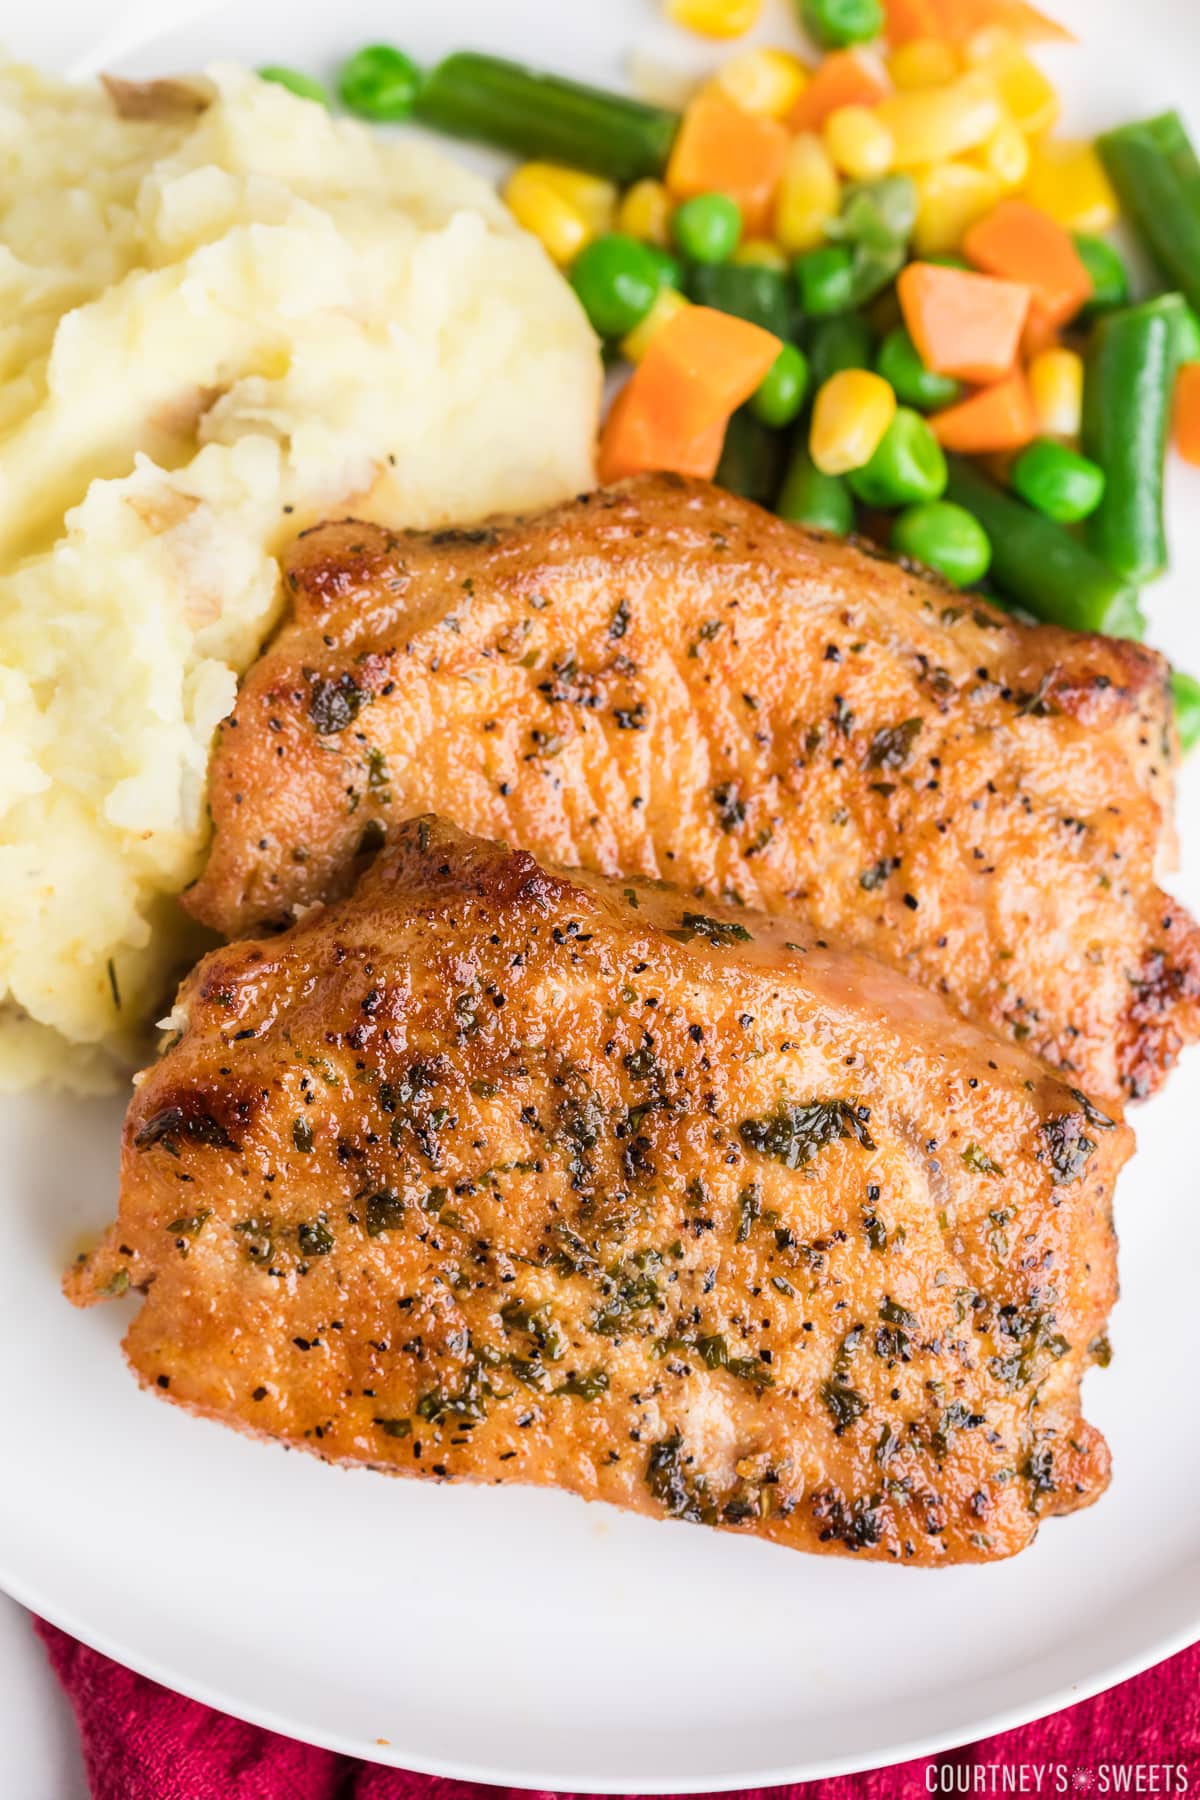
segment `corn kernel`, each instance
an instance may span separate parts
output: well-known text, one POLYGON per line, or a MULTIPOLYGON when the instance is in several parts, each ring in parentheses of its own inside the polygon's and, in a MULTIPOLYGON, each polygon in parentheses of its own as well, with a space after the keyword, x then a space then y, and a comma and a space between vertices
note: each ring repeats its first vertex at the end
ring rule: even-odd
POLYGON ((1095 234, 1107 232, 1116 223, 1119 209, 1117 198, 1102 164, 1092 145, 1085 141, 1053 141, 1040 144, 1034 152, 1026 188, 1027 197, 1069 230, 1095 234))
POLYGON ((969 162, 951 160, 919 172, 916 177, 918 203, 913 245, 919 257, 957 253, 969 229, 993 208, 1002 196, 1002 185, 994 174, 969 162))
POLYGON ((863 181, 876 179, 888 173, 892 165, 894 145, 890 132, 872 109, 859 105, 849 105, 835 109, 824 123, 824 143, 837 169, 851 179, 863 181))
POLYGON ((976 33, 966 46, 965 57, 974 71, 989 75, 994 81, 1004 108, 1013 123, 1028 136, 1037 136, 1051 129, 1059 116, 1060 102, 1056 89, 1041 69, 1029 57, 1019 39, 1005 29, 992 27, 976 33))
POLYGON ((774 217, 775 238, 785 252, 795 256, 823 244, 826 225, 839 214, 841 198, 840 179, 822 139, 814 133, 801 133, 792 141, 775 198, 774 217))
POLYGON ((826 475, 842 475, 862 467, 872 458, 895 416, 897 405, 893 388, 878 375, 859 368, 836 373, 821 387, 815 403, 810 440, 810 453, 817 468, 826 475))
POLYGON ((767 239, 750 239, 738 245, 731 259, 734 264, 767 268, 779 273, 786 273, 791 267, 790 260, 777 244, 767 239))
POLYGON ((953 81, 960 72, 960 63, 951 45, 942 39, 925 38, 912 40, 893 51, 887 64, 894 86, 902 90, 916 90, 940 86, 953 81))
POLYGON ((878 116, 891 132, 894 142, 894 167, 910 169, 954 158, 985 143, 1000 125, 1004 116, 996 85, 987 72, 971 71, 940 88, 894 93, 883 100, 877 110, 878 116))
POLYGON ((1057 91, 1049 80, 1031 59, 1023 55, 993 71, 1002 103, 1013 122, 1028 136, 1038 136, 1052 129, 1059 117, 1061 105, 1057 91))
POLYGON ((1031 362, 1027 372, 1040 431, 1047 436, 1071 439, 1078 437, 1081 428, 1085 370, 1082 358, 1075 351, 1059 348, 1045 351, 1031 362))
POLYGON ((554 191, 580 212, 587 222, 590 239, 610 232, 613 228, 618 192, 614 183, 597 176, 562 165, 550 163, 533 163, 525 166, 537 170, 554 191))
POLYGON ((1028 139, 1011 120, 1004 120, 983 146, 970 154, 970 161, 996 178, 1005 192, 1014 193, 1024 186, 1031 167, 1031 152, 1028 139))
POLYGON ((778 118, 786 117, 812 78, 809 69, 798 57, 785 50, 758 48, 741 53, 719 70, 714 79, 730 98, 747 112, 778 118))
POLYGON ((538 238, 552 259, 561 267, 569 265, 593 236, 588 220, 579 208, 566 199, 544 172, 545 166, 531 163, 520 166, 510 178, 504 190, 504 199, 519 224, 538 238))
POLYGON ((668 17, 675 23, 699 34, 713 38, 731 38, 743 35, 755 25, 761 11, 762 0, 667 0, 666 9, 668 17))
POLYGON ((670 242, 670 225, 673 203, 667 190, 661 182, 649 178, 636 181, 622 197, 617 210, 616 225, 618 230, 640 241, 666 247, 670 242))
POLYGON ((621 341, 620 348, 623 356, 630 362, 637 363, 641 361, 650 345, 664 326, 691 303, 675 288, 665 287, 660 289, 649 311, 621 341))

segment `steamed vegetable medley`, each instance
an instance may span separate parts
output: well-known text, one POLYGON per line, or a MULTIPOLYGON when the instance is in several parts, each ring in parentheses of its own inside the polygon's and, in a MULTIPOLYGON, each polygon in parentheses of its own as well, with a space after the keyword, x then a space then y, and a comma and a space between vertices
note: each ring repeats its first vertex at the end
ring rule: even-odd
MULTIPOLYGON (((750 47, 732 56, 677 113, 482 55, 458 52, 424 73, 392 47, 365 48, 341 72, 342 101, 370 119, 408 118, 524 157, 504 188, 508 206, 566 273, 613 361, 632 366, 602 426, 598 471, 606 482, 652 468, 712 478, 797 522, 839 534, 861 530, 964 587, 986 580, 1010 605, 1073 628, 1141 636, 1139 590, 1167 568, 1162 492, 1168 441, 1200 467, 1200 163, 1176 114, 1122 127, 1092 143, 1054 138, 1059 99, 1030 46, 1070 35, 1024 0, 796 0, 810 50, 750 47), (1144 242, 1165 290, 1135 302, 1128 270, 1108 235, 1122 213, 1144 242)), ((665 0, 674 21, 713 38, 737 37, 756 23, 762 0, 665 0)), ((1200 682, 1174 676, 1181 740, 1200 739, 1200 682)), ((274 69, 270 75, 311 93, 309 78, 274 69)))

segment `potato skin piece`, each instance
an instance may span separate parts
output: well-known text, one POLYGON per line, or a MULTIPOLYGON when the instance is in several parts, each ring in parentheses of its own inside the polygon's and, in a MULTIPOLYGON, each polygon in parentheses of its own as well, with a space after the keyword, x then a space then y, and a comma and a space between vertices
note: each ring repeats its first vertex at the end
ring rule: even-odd
POLYGON ((286 934, 214 951, 188 979, 178 1001, 181 1035, 140 1081, 124 1129, 120 1216, 99 1248, 67 1277, 70 1296, 82 1305, 132 1287, 144 1295, 125 1345, 139 1380, 193 1410, 328 1458, 436 1480, 520 1481, 766 1537, 786 1546, 932 1565, 1003 1558, 1030 1542, 1042 1517, 1091 1503, 1108 1482, 1108 1448, 1078 1411, 1081 1373, 1104 1355, 1103 1330, 1116 1290, 1110 1195, 1133 1136, 1022 1051, 959 1020, 936 997, 857 953, 832 950, 800 926, 649 885, 565 872, 428 819, 402 825, 350 898, 311 911, 286 934))
POLYGON ((1109 1105, 1150 1094, 1200 1027, 1200 930, 1156 884, 1156 864, 1170 859, 1173 745, 1165 662, 1139 645, 1029 625, 860 547, 796 529, 706 484, 653 476, 583 498, 536 519, 466 533, 396 534, 353 522, 324 526, 298 539, 287 567, 293 613, 248 677, 212 754, 210 796, 216 831, 208 867, 186 901, 199 919, 234 936, 352 886, 357 857, 400 820, 432 810, 545 858, 618 876, 642 874, 808 920, 816 930, 867 950, 1062 1069, 1077 1085, 1109 1105))

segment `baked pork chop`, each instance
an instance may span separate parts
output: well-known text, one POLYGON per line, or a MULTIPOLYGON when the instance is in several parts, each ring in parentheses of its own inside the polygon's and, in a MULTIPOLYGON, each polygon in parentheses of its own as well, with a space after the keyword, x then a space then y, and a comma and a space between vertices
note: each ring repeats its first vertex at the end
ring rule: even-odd
POLYGON ((1107 1446, 1080 1415, 1080 1376, 1097 1359, 1116 1285, 1110 1195, 1132 1135, 1022 1050, 981 1033, 924 990, 858 953, 833 951, 788 923, 648 884, 566 873, 434 821, 401 826, 351 898, 312 910, 287 933, 213 952, 181 990, 177 1040, 140 1082, 125 1128, 119 1220, 67 1285, 82 1304, 132 1288, 145 1295, 125 1345, 139 1379, 187 1408, 330 1458, 438 1480, 534 1482, 635 1509, 740 1530, 788 1545, 931 1565, 1003 1558, 1031 1541, 1041 1518, 1089 1504, 1107 1484, 1107 1446))
POLYGON ((713 487, 657 476, 581 499, 537 520, 479 532, 400 535, 352 522, 318 528, 296 543, 288 571, 293 613, 248 677, 211 760, 210 801, 216 830, 209 865, 188 901, 194 914, 230 937, 352 886, 356 853, 374 847, 394 823, 429 810, 541 856, 615 875, 648 875, 763 910, 791 912, 942 993, 959 1011, 1035 1051, 1105 1102, 1149 1094, 1200 1026, 1200 931, 1154 880, 1169 828, 1173 750, 1165 663, 1136 644, 1021 624, 1002 612, 853 546, 796 529, 713 487))

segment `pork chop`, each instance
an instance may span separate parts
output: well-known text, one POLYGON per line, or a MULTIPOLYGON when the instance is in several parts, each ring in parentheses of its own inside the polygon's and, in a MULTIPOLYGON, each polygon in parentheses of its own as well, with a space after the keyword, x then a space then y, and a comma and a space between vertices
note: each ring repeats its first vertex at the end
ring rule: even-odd
POLYGON ((1108 1480, 1105 1441, 1080 1417, 1080 1376, 1106 1353, 1104 1325, 1116 1292, 1111 1192, 1133 1137, 1022 1049, 994 1041, 903 977, 786 922, 642 883, 571 874, 424 819, 399 827, 351 898, 313 909, 285 934, 216 950, 188 979, 177 1005, 178 1038, 140 1082, 125 1125, 119 1219, 67 1286, 81 1304, 133 1289, 143 1296, 125 1345, 140 1382, 195 1411, 333 1460, 442 1481, 523 1482, 769 1538, 781 1544, 928 1565, 1003 1558, 1030 1542, 1041 1518, 1090 1504, 1108 1480))
POLYGON ((298 540, 287 570, 292 615, 247 678, 212 755, 210 793, 215 835, 208 867, 187 901, 195 915, 228 936, 291 917, 294 907, 349 890, 360 861, 396 822, 430 810, 556 861, 618 875, 665 877, 694 892, 806 917, 817 930, 864 949, 944 996, 962 1013, 1035 1051, 1107 1103, 1150 1093, 1200 1026, 1200 931, 1155 882, 1169 841, 1173 747, 1166 664, 1140 645, 1030 625, 855 546, 796 529, 713 487, 657 476, 582 498, 534 521, 463 533, 399 534, 353 522, 321 527, 298 540))

